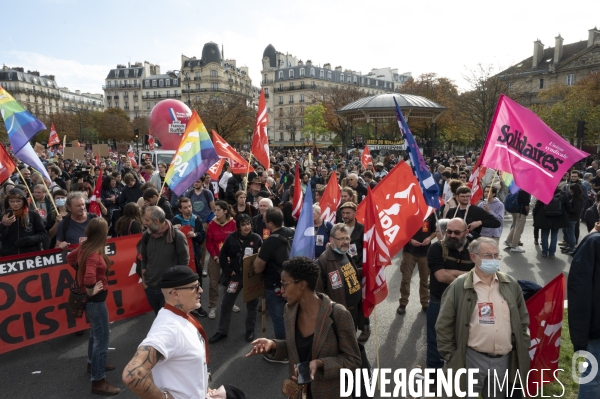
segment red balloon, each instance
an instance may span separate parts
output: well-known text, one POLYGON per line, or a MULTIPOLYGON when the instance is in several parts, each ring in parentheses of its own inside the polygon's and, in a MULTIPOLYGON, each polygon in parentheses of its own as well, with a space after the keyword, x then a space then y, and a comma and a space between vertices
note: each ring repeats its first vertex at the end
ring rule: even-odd
POLYGON ((155 137, 157 137, 161 144, 161 149, 168 150, 177 150, 188 122, 192 115, 192 112, 186 104, 178 100, 172 99, 165 99, 157 103, 150 112, 150 125, 155 137))

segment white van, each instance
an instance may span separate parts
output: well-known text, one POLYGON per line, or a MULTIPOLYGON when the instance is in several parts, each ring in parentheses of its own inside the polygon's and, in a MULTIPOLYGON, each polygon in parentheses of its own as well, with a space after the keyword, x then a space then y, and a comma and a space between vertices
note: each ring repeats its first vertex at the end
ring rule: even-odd
POLYGON ((175 150, 157 150, 151 151, 141 151, 139 154, 139 163, 141 166, 142 160, 149 157, 156 170, 158 170, 158 164, 163 163, 169 166, 176 152, 175 150))

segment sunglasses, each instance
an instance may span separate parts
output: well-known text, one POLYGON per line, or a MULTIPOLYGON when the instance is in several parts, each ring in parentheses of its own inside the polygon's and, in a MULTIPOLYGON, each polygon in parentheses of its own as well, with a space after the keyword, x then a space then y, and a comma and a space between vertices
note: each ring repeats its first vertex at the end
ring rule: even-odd
POLYGON ((458 236, 465 232, 467 230, 461 230, 463 231, 457 230, 451 230, 447 229, 446 231, 446 235, 453 235, 458 236))
POLYGON ((173 288, 173 290, 184 290, 188 289, 192 290, 196 292, 199 292, 200 287, 201 287, 200 283, 195 284, 197 285, 192 286, 176 288, 173 288))

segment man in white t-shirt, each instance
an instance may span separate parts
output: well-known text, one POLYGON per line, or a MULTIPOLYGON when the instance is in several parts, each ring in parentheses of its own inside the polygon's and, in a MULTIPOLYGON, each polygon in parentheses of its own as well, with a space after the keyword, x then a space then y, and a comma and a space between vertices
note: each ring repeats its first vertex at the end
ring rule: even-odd
POLYGON ((200 307, 200 297, 203 291, 198 281, 200 277, 187 266, 174 266, 165 271, 159 285, 165 298, 165 307, 159 311, 147 336, 139 346, 135 355, 125 368, 122 375, 123 381, 133 393, 142 398, 205 398, 208 390, 208 366, 209 356, 206 335, 202 327, 189 313, 200 307))

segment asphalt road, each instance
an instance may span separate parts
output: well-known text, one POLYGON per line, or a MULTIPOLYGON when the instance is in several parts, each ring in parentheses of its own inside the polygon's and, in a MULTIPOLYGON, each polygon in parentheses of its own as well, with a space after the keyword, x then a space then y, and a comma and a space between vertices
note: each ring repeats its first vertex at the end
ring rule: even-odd
MULTIPOLYGON (((90 393, 91 385, 86 371, 87 335, 81 336, 69 335, 0 355, 0 393, 3 398, 74 398, 99 397, 90 393)), ((404 316, 397 316, 400 276, 399 267, 401 255, 397 255, 387 272, 389 294, 386 300, 377 307, 377 323, 371 318, 373 333, 366 346, 372 366, 376 367, 376 348, 375 325, 379 339, 380 367, 411 369, 425 364, 426 339, 425 318, 418 300, 418 274, 414 273, 411 288, 411 301, 404 316)), ((210 387, 217 387, 223 384, 232 384, 243 390, 249 399, 280 398, 281 383, 287 376, 287 365, 270 363, 260 357, 244 358, 251 346, 244 339, 245 308, 240 297, 237 304, 242 308, 241 313, 233 314, 230 332, 227 339, 211 346, 213 381, 210 387)), ((570 259, 558 252, 555 260, 545 259, 540 256, 540 246, 533 246, 533 226, 529 219, 522 238, 526 252, 521 254, 502 250, 501 270, 509 273, 519 279, 528 279, 543 285, 562 272, 568 272, 570 259)), ((148 331, 154 318, 153 312, 145 315, 112 324, 108 361, 117 365, 117 370, 107 373, 107 380, 123 389, 118 398, 136 398, 120 380, 121 372, 148 331)), ((205 318, 200 320, 209 337, 216 332, 218 319, 212 320, 205 318)), ((205 278, 204 285, 203 304, 208 302, 208 284, 205 278)), ((273 337, 270 320, 267 315, 267 337, 273 337)), ((503 239, 507 236, 510 220, 505 220, 503 239)), ((255 335, 260 336, 260 315, 255 335)), ((582 223, 582 236, 586 229, 582 223)), ((195 370, 181 370, 189 373, 195 370)))

